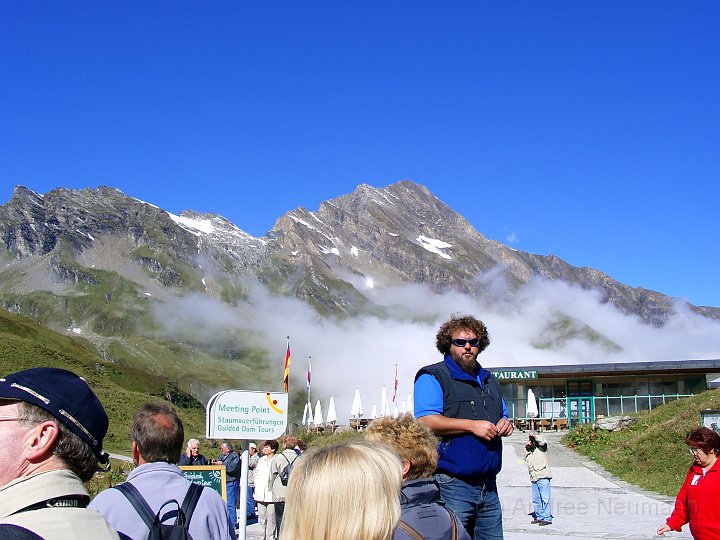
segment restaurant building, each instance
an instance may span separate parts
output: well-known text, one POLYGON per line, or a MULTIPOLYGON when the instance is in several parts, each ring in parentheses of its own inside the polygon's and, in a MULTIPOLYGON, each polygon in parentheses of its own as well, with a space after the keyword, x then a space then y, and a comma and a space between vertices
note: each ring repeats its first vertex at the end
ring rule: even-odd
POLYGON ((522 426, 528 417, 528 391, 532 389, 538 410, 538 418, 547 420, 541 427, 572 427, 576 424, 593 422, 597 418, 624 414, 651 409, 668 402, 694 395, 708 389, 711 381, 720 377, 720 359, 710 360, 694 360, 598 364, 556 365, 504 368, 488 368, 500 381, 510 417, 522 426))

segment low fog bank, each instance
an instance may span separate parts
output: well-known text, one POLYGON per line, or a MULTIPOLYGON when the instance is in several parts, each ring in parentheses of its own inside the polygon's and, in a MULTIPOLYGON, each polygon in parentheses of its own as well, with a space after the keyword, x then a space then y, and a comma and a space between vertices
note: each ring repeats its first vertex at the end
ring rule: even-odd
POLYGON ((290 336, 292 358, 291 389, 304 391, 308 357, 312 357, 312 405, 320 398, 325 416, 330 395, 335 398, 339 423, 347 423, 355 388, 360 389, 365 417, 369 417, 374 403, 380 410, 381 388, 387 386, 388 400, 392 399, 396 363, 399 382, 397 400, 398 408, 411 392, 415 373, 421 366, 442 360, 434 342, 438 327, 454 313, 471 314, 483 320, 489 329, 492 345, 478 357, 484 367, 513 367, 566 364, 704 359, 720 359, 720 322, 694 314, 680 301, 675 307, 676 312, 662 329, 645 325, 638 317, 624 314, 609 304, 600 303, 600 293, 561 283, 535 279, 518 290, 510 290, 498 275, 486 275, 480 284, 485 294, 476 298, 455 292, 435 293, 425 286, 414 285, 397 288, 369 288, 362 291, 371 301, 385 309, 388 317, 368 316, 344 319, 322 319, 309 305, 297 299, 273 296, 260 284, 251 284, 248 301, 233 307, 206 296, 196 295, 172 301, 157 308, 156 315, 170 337, 181 336, 187 331, 207 333, 208 338, 220 330, 243 333, 243 338, 265 348, 278 382, 271 388, 256 388, 250 380, 245 390, 282 390, 282 370, 285 358, 286 336, 290 336), (561 335, 548 327, 559 320, 581 330, 561 335))

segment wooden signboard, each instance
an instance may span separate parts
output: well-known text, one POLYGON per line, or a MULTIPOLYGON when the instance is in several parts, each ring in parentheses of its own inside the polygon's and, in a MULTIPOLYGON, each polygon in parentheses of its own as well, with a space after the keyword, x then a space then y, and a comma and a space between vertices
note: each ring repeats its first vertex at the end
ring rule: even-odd
POLYGON ((224 466, 180 466, 181 471, 186 479, 192 482, 212 489, 219 493, 224 500, 227 501, 226 485, 226 470, 224 466))

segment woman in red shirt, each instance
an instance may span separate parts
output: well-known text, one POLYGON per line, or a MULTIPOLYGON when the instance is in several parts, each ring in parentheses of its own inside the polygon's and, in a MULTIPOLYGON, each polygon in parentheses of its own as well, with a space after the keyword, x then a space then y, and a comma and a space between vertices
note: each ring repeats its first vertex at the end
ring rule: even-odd
POLYGON ((718 457, 720 453, 720 436, 709 428, 702 427, 689 432, 686 438, 686 442, 693 457, 694 461, 688 472, 684 483, 677 497, 674 510, 666 523, 658 528, 657 534, 661 535, 671 530, 680 531, 685 522, 690 524, 690 532, 695 540, 720 540, 720 506, 718 502, 720 498, 720 461, 718 457))

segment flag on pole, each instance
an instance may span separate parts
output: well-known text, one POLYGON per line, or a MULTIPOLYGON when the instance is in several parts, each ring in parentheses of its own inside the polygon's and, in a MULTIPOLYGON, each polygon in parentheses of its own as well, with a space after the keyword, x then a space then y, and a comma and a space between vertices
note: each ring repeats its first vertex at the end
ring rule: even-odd
POLYGON ((284 370, 284 392, 288 394, 288 389, 289 373, 291 362, 291 356, 289 342, 289 336, 288 336, 286 357, 285 361, 284 370))
POLYGON ((308 360, 307 379, 306 386, 306 390, 309 395, 311 384, 311 357, 309 357, 308 360))
POLYGON ((397 364, 395 364, 395 374, 394 387, 394 391, 392 399, 392 402, 395 403, 396 401, 397 392, 398 388, 398 375, 397 364))

